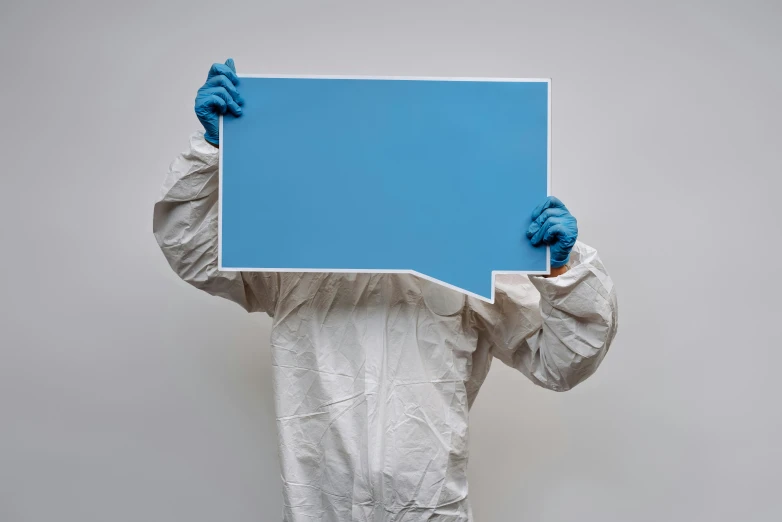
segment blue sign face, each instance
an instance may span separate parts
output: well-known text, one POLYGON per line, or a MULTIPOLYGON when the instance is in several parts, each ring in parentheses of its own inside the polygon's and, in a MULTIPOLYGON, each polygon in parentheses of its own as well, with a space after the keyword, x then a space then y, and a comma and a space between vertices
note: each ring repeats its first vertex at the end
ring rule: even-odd
POLYGON ((532 210, 547 197, 549 188, 550 94, 548 80, 409 79, 241 77, 240 91, 245 100, 242 117, 224 116, 220 132, 220 269, 250 271, 395 272, 414 273, 493 302, 493 274, 500 272, 549 273, 548 248, 533 248, 525 236, 532 210))

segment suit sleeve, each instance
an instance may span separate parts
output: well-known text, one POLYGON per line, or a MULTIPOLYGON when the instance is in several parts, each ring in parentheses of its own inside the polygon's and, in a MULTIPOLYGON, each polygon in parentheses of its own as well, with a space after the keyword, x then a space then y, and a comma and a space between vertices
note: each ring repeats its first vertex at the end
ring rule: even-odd
POLYGON ((172 162, 162 188, 162 193, 154 207, 153 231, 158 244, 174 272, 187 283, 212 295, 221 297, 237 303, 249 312, 265 312, 273 317, 279 292, 280 278, 279 273, 218 271, 218 214, 219 160, 218 149, 204 140, 202 132, 191 136, 189 150, 181 154, 172 162))
POLYGON ((491 304, 470 297, 470 316, 479 332, 479 345, 488 345, 492 356, 518 370, 539 386, 556 391, 568 391, 594 373, 604 358, 616 334, 618 323, 618 308, 613 283, 595 250, 578 241, 572 250, 570 269, 564 274, 552 278, 505 274, 497 275, 495 282, 495 303, 491 304))

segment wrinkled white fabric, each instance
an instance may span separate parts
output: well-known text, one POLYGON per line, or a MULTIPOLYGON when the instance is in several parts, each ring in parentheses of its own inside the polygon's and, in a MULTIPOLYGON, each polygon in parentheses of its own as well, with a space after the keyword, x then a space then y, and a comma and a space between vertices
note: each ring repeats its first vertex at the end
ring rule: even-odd
POLYGON ((245 273, 217 271, 218 153, 199 133, 191 137, 190 150, 173 161, 154 212, 154 234, 173 270, 188 283, 213 295, 230 299, 250 312, 265 312, 272 317, 273 381, 284 497, 283 521, 462 522, 471 520, 467 486, 468 412, 495 358, 518 370, 536 384, 555 391, 567 391, 593 373, 603 359, 617 330, 617 305, 612 283, 595 250, 578 241, 571 255, 571 270, 556 278, 498 275, 495 304, 488 304, 411 275, 390 274, 245 273))

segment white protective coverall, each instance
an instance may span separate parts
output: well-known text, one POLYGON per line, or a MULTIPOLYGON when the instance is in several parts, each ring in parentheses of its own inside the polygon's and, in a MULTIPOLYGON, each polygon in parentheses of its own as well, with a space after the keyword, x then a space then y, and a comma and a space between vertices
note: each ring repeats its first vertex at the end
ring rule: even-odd
POLYGON ((569 271, 555 278, 497 275, 494 304, 489 304, 409 274, 242 273, 217 271, 218 219, 218 151, 198 133, 190 139, 190 149, 173 161, 154 211, 154 235, 174 271, 185 281, 207 293, 234 301, 250 312, 266 312, 273 320, 271 339, 274 391, 284 499, 283 521, 460 522, 471 521, 467 482, 468 412, 495 358, 516 369, 538 385, 556 391, 567 391, 591 375, 602 361, 617 330, 617 306, 613 284, 595 250, 578 241, 572 251, 569 271))

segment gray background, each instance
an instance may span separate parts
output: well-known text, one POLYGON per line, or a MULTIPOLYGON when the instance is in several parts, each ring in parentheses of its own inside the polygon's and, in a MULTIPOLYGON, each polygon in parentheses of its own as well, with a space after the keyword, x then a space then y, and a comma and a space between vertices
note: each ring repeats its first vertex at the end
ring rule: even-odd
POLYGON ((776 521, 782 519, 779 502, 782 420, 775 377, 782 366, 779 326, 780 184, 782 5, 778 2, 645 2, 411 2, 51 2, 3 2, 0 21, 2 144, 0 355, 0 521, 277 521, 281 506, 268 347, 269 319, 194 290, 176 278, 159 251, 151 231, 152 208, 169 163, 199 126, 191 106, 210 63, 233 56, 244 73, 551 77, 553 81, 553 188, 579 218, 582 240, 598 248, 619 290, 621 324, 616 342, 598 374, 570 393, 558 394, 535 388, 520 375, 496 364, 471 415, 471 494, 477 521, 776 521))

